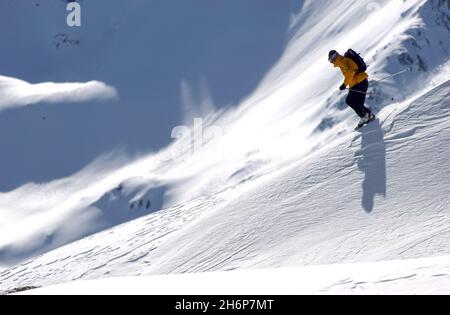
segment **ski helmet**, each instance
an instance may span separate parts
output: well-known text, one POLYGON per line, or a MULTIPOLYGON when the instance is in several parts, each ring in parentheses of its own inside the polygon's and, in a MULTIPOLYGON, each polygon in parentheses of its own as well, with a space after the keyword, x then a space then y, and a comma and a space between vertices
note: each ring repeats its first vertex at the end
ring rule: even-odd
POLYGON ((329 52, 328 59, 330 62, 334 62, 339 54, 338 53, 336 50, 332 50, 329 52))

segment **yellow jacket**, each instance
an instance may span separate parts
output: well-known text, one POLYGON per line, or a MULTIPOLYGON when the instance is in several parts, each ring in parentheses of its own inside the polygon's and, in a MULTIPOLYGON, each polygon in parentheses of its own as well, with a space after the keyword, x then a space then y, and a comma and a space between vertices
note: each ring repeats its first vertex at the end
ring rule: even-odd
POLYGON ((338 56, 333 64, 334 64, 334 67, 339 67, 341 70, 345 78, 344 84, 351 88, 365 80, 368 79, 368 74, 365 72, 361 73, 357 73, 358 69, 357 65, 354 61, 349 58, 346 58, 342 56, 338 56))

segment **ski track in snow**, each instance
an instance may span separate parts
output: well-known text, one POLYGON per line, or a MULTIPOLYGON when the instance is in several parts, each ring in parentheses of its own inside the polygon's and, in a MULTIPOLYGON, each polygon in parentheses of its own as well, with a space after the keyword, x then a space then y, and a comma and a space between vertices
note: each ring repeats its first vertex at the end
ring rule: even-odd
POLYGON ((107 275, 111 272, 99 270, 116 262, 131 264, 139 262, 150 265, 151 263, 145 260, 146 256, 158 247, 158 245, 173 233, 198 217, 217 203, 219 197, 206 200, 200 199, 162 211, 156 215, 151 215, 147 217, 138 219, 132 222, 133 227, 131 231, 125 226, 116 231, 112 230, 97 234, 114 241, 113 243, 103 244, 90 243, 97 240, 95 235, 73 244, 78 249, 74 250, 66 248, 57 249, 51 259, 45 263, 33 264, 26 263, 22 266, 18 266, 0 273, 3 280, 14 278, 23 278, 27 273, 23 267, 39 271, 34 275, 39 279, 44 268, 56 275, 63 275, 70 270, 76 274, 75 279, 83 278, 92 273, 107 275), (90 260, 88 269, 82 268, 81 261, 90 260))

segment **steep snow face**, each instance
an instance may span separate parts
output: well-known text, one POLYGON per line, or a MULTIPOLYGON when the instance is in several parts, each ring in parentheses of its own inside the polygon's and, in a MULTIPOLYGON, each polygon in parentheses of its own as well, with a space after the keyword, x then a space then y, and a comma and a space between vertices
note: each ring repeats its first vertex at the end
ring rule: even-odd
MULTIPOLYGON (((317 156, 328 159, 320 150, 326 150, 331 155, 355 122, 353 116, 337 93, 341 75, 327 62, 327 53, 332 47, 342 52, 350 46, 362 53, 370 64, 370 73, 375 80, 403 67, 400 57, 387 62, 387 56, 394 56, 399 46, 411 52, 405 43, 405 35, 418 27, 431 30, 429 50, 435 53, 424 72, 414 61, 405 77, 418 94, 428 88, 422 82, 448 60, 449 38, 444 24, 433 18, 440 15, 444 22, 449 10, 438 1, 334 1, 317 0, 300 2, 300 8, 268 1, 228 2, 216 8, 211 4, 171 11, 172 5, 149 1, 134 1, 132 6, 121 1, 110 1, 115 16, 105 15, 103 6, 97 2, 83 2, 83 9, 92 16, 80 30, 64 30, 62 36, 54 24, 33 28, 34 38, 29 42, 40 47, 35 58, 25 58, 30 51, 19 51, 25 63, 15 67, 3 60, 1 64, 6 73, 32 82, 101 80, 115 87, 119 94, 119 101, 106 108, 95 106, 60 107, 34 106, 30 112, 8 111, 0 114, 0 139, 8 154, 2 158, 3 190, 9 190, 0 195, 0 262, 10 264, 81 238, 87 235, 147 214, 152 215, 133 222, 129 239, 135 241, 134 233, 145 235, 147 247, 138 243, 139 253, 126 259, 137 262, 168 236, 211 212, 233 209, 232 213, 195 227, 183 229, 188 243, 166 243, 163 257, 147 272, 218 269, 232 261, 232 268, 260 263, 247 260, 267 249, 267 241, 276 254, 269 264, 320 262, 320 258, 297 260, 303 247, 290 256, 291 247, 283 247, 281 256, 274 245, 287 241, 291 235, 272 230, 272 223, 278 220, 263 211, 252 220, 252 214, 239 213, 238 208, 268 207, 271 215, 277 215, 279 210, 296 212, 298 203, 274 202, 266 196, 280 196, 310 184, 322 183, 338 171, 324 166, 318 168, 324 174, 315 173, 320 180, 309 182, 308 177, 316 168, 299 169, 301 181, 292 180, 267 193, 248 195, 254 188, 279 176, 278 171, 298 163, 312 166, 317 156), (202 247, 191 239, 200 239, 213 248, 211 233, 221 235, 223 240, 213 252, 224 260, 184 265, 184 253, 189 256, 202 247), (136 151, 143 152, 161 147, 170 137, 170 129, 179 122, 203 114, 203 119, 172 131, 177 141, 154 154, 133 155, 136 151), (52 113, 44 125, 26 124, 45 112, 52 113), (8 135, 18 123, 23 127, 14 139, 8 135), (127 142, 123 154, 109 150, 127 142), (258 235, 251 231, 268 232, 259 242, 252 242, 258 235), (43 67, 40 58, 54 62, 48 67, 43 67), (172 260, 168 253, 182 257, 172 260), (173 20, 167 21, 170 12, 174 14, 173 20), (187 108, 184 116, 178 108, 187 108), (157 225, 146 225, 147 219, 157 225), (182 251, 178 244, 187 245, 182 251)), ((388 102, 399 102, 410 96, 403 82, 397 78, 374 85, 373 95, 368 100, 369 106, 380 108, 388 102)), ((358 184, 354 163, 348 162, 346 171, 353 176, 339 185, 326 186, 322 196, 308 196, 318 203, 310 204, 311 219, 298 222, 317 221, 312 212, 327 203, 334 204, 329 196, 341 195, 341 187, 352 187, 358 184)), ((10 2, 4 9, 19 8, 26 19, 37 23, 42 19, 56 21, 62 7, 41 3, 38 8, 29 8, 27 2, 19 2, 15 8, 10 2)), ((369 191, 362 207, 369 212, 375 209, 374 196, 387 196, 387 184, 369 191)), ((358 213, 361 207, 355 190, 340 200, 358 213)), ((18 46, 17 39, 6 34, 9 44, 5 54, 11 59, 18 46)), ((20 22, 5 19, 19 29, 20 34, 28 34, 20 22)), ((345 161, 348 151, 343 150, 338 158, 345 161)), ((345 258, 345 254, 336 254, 335 261, 345 258)), ((116 252, 114 246, 101 250, 116 252)), ((312 257, 316 248, 308 247, 312 257)), ((387 162, 380 160, 380 169, 387 162)), ((383 111, 384 119, 391 117, 383 111)), ((377 179, 382 184, 384 176, 377 179)))
POLYGON ((110 276, 123 276, 227 270, 246 268, 269 268, 316 264, 371 261, 434 256, 449 252, 450 220, 448 198, 450 194, 449 175, 450 165, 446 155, 447 145, 450 141, 450 81, 411 101, 395 104, 382 109, 378 120, 358 133, 346 135, 308 157, 261 178, 248 181, 222 193, 196 199, 161 211, 73 243, 0 273, 0 280, 4 289, 21 286, 51 284, 79 279, 89 279, 110 276))
MULTIPOLYGON (((434 0, 423 1, 421 6, 417 10, 412 19, 408 24, 402 26, 401 33, 397 35, 397 40, 390 39, 384 42, 382 46, 378 47, 373 56, 374 61, 381 59, 385 61, 382 69, 388 69, 392 73, 399 71, 406 68, 411 72, 411 75, 403 75, 387 82, 380 87, 376 82, 374 88, 376 94, 372 96, 384 103, 392 96, 404 97, 410 94, 421 90, 425 87, 429 85, 436 73, 441 70, 440 67, 448 61, 450 53, 450 46, 448 40, 450 32, 450 13, 448 1, 434 0)), ((408 11, 401 14, 408 14, 408 11)))

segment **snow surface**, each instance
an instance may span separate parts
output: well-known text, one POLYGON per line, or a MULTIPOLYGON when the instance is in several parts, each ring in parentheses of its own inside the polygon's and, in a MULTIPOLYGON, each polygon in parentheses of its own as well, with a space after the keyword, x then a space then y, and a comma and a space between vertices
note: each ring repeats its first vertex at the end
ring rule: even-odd
POLYGON ((208 198, 198 198, 190 202, 166 209, 60 248, 0 273, 3 286, 46 285, 80 279, 90 279, 108 276, 141 275, 215 271, 248 268, 266 268, 364 261, 376 261, 405 258, 434 256, 450 251, 448 240, 450 231, 448 209, 450 190, 446 180, 450 166, 445 154, 435 150, 450 139, 450 81, 447 82, 412 101, 387 107, 380 114, 381 123, 375 122, 359 133, 351 133, 317 152, 306 160, 296 162, 258 180, 250 180, 233 188, 208 198))
POLYGON ((93 280, 76 281, 70 283, 46 287, 20 293, 20 294, 53 295, 96 294, 159 295, 284 295, 309 294, 448 294, 450 290, 450 256, 371 263, 363 263, 269 269, 263 270, 248 270, 208 273, 119 278, 108 278, 93 280))
MULTIPOLYGON (((168 4, 136 0, 132 4, 109 0, 113 14, 104 16, 100 2, 83 2, 83 6, 94 18, 79 30, 66 30, 56 22, 64 8, 63 2, 3 2, 1 13, 12 9, 24 14, 24 20, 5 19, 1 23, 11 23, 28 41, 19 40, 10 33, 1 35, 6 48, 0 67, 7 75, 31 82, 77 82, 102 81, 108 95, 117 94, 119 98, 99 100, 112 106, 48 106, 41 103, 23 110, 26 91, 9 98, 10 110, 0 112, 0 142, 3 154, 0 168, 0 263, 8 268, 0 272, 0 289, 29 285, 46 285, 79 279, 256 268, 269 268, 338 263, 363 262, 445 255, 449 253, 448 178, 450 166, 447 160, 449 93, 450 9, 441 1, 351 1, 319 0, 271 5, 269 1, 228 2, 216 12, 211 6, 187 7, 174 17, 175 27, 167 24, 167 13, 174 9, 168 4), (337 92, 341 76, 325 59, 330 48, 343 51, 350 46, 364 54, 373 80, 406 68, 409 73, 380 82, 371 81, 371 93, 367 103, 378 113, 379 119, 359 133, 351 133, 356 118, 344 103, 344 95, 337 92), (169 145, 172 127, 180 123, 188 124, 194 137, 172 133, 178 138, 169 145), (191 49, 183 50, 168 38, 192 39, 191 49), (18 43, 36 46, 34 59, 26 49, 17 54, 18 43), (202 22, 182 34, 176 32, 200 17, 202 22), (269 46, 276 48, 265 56, 256 53, 269 46), (267 34, 268 42, 258 37, 244 46, 257 33, 267 34), (42 60, 53 62, 51 68, 42 67, 42 60), (154 41, 162 44, 152 56, 154 41), (266 14, 276 7, 276 18, 266 14), (243 11, 243 16, 235 17, 236 8, 243 11), (254 82, 240 90, 243 81, 254 82)), ((86 105, 98 102, 86 89, 78 94, 86 105)), ((41 96, 47 85, 33 84, 41 96)), ((0 85, 0 96, 8 92, 0 85)))

